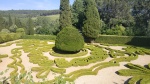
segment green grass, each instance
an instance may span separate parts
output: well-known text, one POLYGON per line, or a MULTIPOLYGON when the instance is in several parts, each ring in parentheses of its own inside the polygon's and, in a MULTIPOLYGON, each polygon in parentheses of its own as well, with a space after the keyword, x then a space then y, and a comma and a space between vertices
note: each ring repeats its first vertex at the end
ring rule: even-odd
POLYGON ((45 17, 47 17, 54 21, 54 20, 59 19, 59 16, 61 15, 57 14, 55 15, 50 15, 45 17))

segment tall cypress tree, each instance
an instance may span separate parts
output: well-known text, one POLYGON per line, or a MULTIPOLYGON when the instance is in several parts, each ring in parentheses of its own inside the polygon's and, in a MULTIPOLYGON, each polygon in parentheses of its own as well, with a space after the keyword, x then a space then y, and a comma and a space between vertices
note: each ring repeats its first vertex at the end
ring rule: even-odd
POLYGON ((68 26, 72 25, 71 18, 71 12, 69 2, 69 0, 60 0, 60 16, 59 21, 60 25, 60 29, 62 29, 68 26))
POLYGON ((34 35, 34 27, 33 22, 31 18, 32 17, 29 17, 27 25, 27 34, 30 35, 34 35))
POLYGON ((5 20, 4 19, 0 13, 0 31, 5 28, 4 25, 5 20))
POLYGON ((13 25, 12 19, 9 13, 9 27, 13 25))
POLYGON ((83 35, 86 37, 91 41, 93 39, 97 38, 100 32, 101 27, 100 24, 100 18, 97 7, 96 6, 95 0, 84 0, 85 10, 85 18, 84 25, 82 31, 83 31, 83 35))
POLYGON ((74 26, 79 29, 81 30, 83 25, 84 16, 84 12, 85 8, 84 7, 83 0, 75 0, 72 7, 72 22, 73 26, 74 26))

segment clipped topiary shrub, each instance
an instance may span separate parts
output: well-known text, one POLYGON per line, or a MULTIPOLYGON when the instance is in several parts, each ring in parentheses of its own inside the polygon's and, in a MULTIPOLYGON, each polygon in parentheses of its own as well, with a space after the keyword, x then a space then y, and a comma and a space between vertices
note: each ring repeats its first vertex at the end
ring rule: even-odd
POLYGON ((59 32, 56 38, 55 44, 55 48, 62 51, 72 52, 76 52, 81 50, 84 46, 84 40, 82 36, 76 28, 72 27, 65 27, 67 28, 63 28, 63 30, 59 32))

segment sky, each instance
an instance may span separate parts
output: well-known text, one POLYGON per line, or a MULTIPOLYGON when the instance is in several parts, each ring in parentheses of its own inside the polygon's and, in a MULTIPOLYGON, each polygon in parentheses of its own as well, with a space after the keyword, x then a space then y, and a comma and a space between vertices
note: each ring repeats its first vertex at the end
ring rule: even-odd
MULTIPOLYGON (((21 9, 26 10, 50 10, 59 9, 60 4, 60 0, 0 0, 0 10, 13 10, 11 9, 16 10, 23 10, 21 9)), ((72 4, 74 0, 70 0, 70 4, 72 4)))

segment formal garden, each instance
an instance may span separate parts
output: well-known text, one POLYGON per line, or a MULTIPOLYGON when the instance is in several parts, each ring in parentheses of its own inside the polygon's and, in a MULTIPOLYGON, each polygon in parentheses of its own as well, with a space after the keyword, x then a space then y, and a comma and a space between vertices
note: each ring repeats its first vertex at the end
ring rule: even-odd
POLYGON ((60 6, 59 10, 16 10, 0 11, 0 84, 150 84, 150 19, 149 14, 150 6, 150 0, 83 0, 74 0, 74 3, 70 4, 69 0, 60 0, 60 6))
MULTIPOLYGON (((82 49, 81 50, 77 50, 77 52, 68 52, 57 50, 55 44, 57 40, 54 40, 54 37, 50 36, 47 39, 43 40, 38 39, 43 37, 41 36, 34 36, 36 37, 40 37, 37 39, 32 39, 29 37, 27 37, 31 39, 21 39, 8 42, 0 44, 0 66, 4 66, 0 68, 1 72, 0 75, 1 81, 5 82, 11 82, 11 84, 29 83, 30 84, 49 84, 53 83, 58 84, 64 84, 67 82, 74 83, 76 79, 77 79, 82 76, 93 75, 97 75, 102 69, 110 67, 115 67, 120 66, 120 63, 125 62, 126 69, 121 69, 116 72, 117 75, 124 76, 131 78, 128 82, 129 84, 133 84, 139 81, 140 79, 140 84, 148 84, 150 79, 149 74, 150 76, 150 51, 149 47, 139 47, 131 45, 119 44, 94 43, 84 43, 84 45, 82 49), (140 57, 144 58, 146 64, 141 64, 144 62, 139 61, 138 64, 133 64, 132 61, 135 60, 140 60, 140 57), (53 39, 51 40, 46 40, 48 39, 53 39)), ((6 36, 9 37, 9 34, 6 36)))

